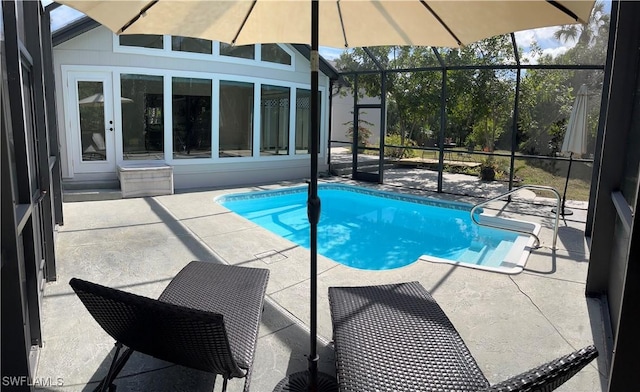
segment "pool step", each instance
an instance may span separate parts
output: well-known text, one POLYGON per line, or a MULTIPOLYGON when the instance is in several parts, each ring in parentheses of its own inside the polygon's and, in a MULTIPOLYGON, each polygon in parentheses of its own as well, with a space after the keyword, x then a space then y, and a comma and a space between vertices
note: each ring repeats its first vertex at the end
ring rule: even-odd
POLYGON ((513 242, 507 241, 501 241, 499 245, 493 250, 491 256, 481 265, 492 267, 499 267, 502 263, 513 245, 513 242))
POLYGON ((509 241, 501 241, 495 249, 492 249, 478 242, 473 241, 468 249, 463 252, 457 260, 464 263, 480 265, 492 267, 499 267, 512 247, 513 243, 509 241))
POLYGON ((488 251, 487 246, 478 247, 476 243, 472 243, 470 247, 462 253, 458 259, 459 262, 470 264, 479 264, 486 252, 488 251))

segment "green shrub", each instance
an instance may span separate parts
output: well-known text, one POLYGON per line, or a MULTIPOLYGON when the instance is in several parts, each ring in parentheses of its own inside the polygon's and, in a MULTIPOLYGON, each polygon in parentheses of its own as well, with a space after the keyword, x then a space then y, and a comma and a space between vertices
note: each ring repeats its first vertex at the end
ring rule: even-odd
POLYGON ((395 134, 393 135, 389 135, 385 137, 385 145, 404 146, 402 147, 385 147, 384 154, 387 157, 400 159, 403 158, 410 158, 416 156, 415 152, 412 147, 416 146, 415 141, 405 138, 404 145, 402 143, 400 135, 395 134))

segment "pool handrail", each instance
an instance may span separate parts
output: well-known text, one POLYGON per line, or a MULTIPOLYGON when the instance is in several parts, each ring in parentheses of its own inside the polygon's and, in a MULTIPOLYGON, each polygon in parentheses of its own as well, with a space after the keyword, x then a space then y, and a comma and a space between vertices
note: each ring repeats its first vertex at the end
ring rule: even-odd
POLYGON ((482 226, 490 227, 498 229, 526 234, 534 237, 535 241, 534 249, 540 247, 541 241, 537 235, 529 231, 512 228, 507 228, 500 226, 479 222, 475 217, 475 211, 479 208, 487 204, 500 199, 506 196, 509 196, 523 189, 533 189, 544 190, 553 192, 556 196, 555 220, 554 229, 552 249, 556 249, 557 238, 560 212, 561 197, 558 191, 554 188, 549 186, 535 185, 523 185, 493 198, 477 204, 470 210, 471 220, 476 224, 482 226))

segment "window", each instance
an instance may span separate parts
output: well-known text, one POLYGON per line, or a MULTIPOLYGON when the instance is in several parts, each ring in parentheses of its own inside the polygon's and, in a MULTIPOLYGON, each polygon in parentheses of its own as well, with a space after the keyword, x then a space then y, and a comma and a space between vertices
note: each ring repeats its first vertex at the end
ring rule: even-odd
POLYGON ((125 160, 164 160, 164 129, 163 106, 163 76, 124 74, 121 77, 121 95, 127 99, 121 99, 122 121, 123 156, 125 160))
POLYGON ((172 36, 172 50, 175 51, 189 52, 193 53, 212 54, 212 41, 208 40, 195 38, 176 36, 172 36))
POLYGON ((119 41, 121 46, 128 46, 148 48, 157 49, 163 49, 163 35, 152 35, 137 34, 133 35, 119 35, 119 41))
POLYGON ((103 83, 98 81, 78 81, 78 107, 80 126, 80 133, 82 161, 102 161, 106 160, 106 146, 105 142, 106 138, 106 128, 104 110, 104 104, 103 83))
POLYGON ((235 157, 252 156, 254 89, 254 85, 249 83, 226 81, 220 81, 219 108, 219 155, 221 158, 228 157, 235 157))
POLYGON ((296 154, 308 154, 310 151, 310 139, 311 133, 310 122, 311 94, 310 90, 304 89, 296 89, 296 116, 295 139, 295 148, 296 154))
POLYGON ((251 45, 235 46, 228 44, 224 43, 220 43, 220 55, 234 57, 249 59, 255 59, 255 45, 251 45))
POLYGON ((173 126, 172 130, 173 140, 173 155, 174 159, 211 158, 211 124, 212 84, 211 80, 187 78, 172 78, 172 100, 173 126))
POLYGON ((260 151, 262 156, 275 155, 288 155, 290 99, 290 89, 286 87, 263 85, 261 91, 261 140, 260 151))
POLYGON ((261 60, 264 61, 282 64, 291 65, 291 56, 283 49, 279 45, 275 44, 261 44, 261 60))

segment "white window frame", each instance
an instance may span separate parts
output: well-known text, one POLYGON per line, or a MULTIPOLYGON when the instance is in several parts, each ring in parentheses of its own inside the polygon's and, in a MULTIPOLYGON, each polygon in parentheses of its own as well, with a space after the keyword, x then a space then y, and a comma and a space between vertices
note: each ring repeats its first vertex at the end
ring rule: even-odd
POLYGON ((206 54, 172 50, 172 42, 171 35, 163 35, 163 49, 120 45, 119 35, 113 34, 113 53, 121 53, 154 56, 188 59, 221 62, 226 63, 247 65, 284 70, 295 70, 296 64, 295 65, 296 57, 293 51, 288 45, 282 44, 276 44, 291 56, 291 63, 290 65, 261 60, 261 44, 254 44, 254 59, 248 59, 230 56, 220 55, 220 45, 219 41, 212 41, 212 54, 206 54))
MULTIPOLYGON (((296 104, 295 95, 298 88, 310 90, 310 85, 305 83, 260 77, 203 72, 119 66, 63 66, 63 80, 66 80, 68 71, 100 71, 111 73, 113 93, 117 97, 121 96, 121 74, 130 74, 158 76, 163 77, 164 111, 163 119, 164 123, 164 158, 163 162, 173 166, 183 166, 209 164, 270 162, 277 161, 301 161, 308 160, 310 154, 295 154, 295 124, 296 104), (212 81, 212 144, 212 158, 186 159, 173 159, 173 145, 172 90, 172 81, 173 77, 207 79, 212 81), (219 157, 219 101, 220 81, 231 81, 249 83, 254 84, 254 115, 252 155, 247 157, 219 157), (261 121, 260 114, 261 88, 263 84, 290 88, 290 111, 289 148, 288 155, 260 156, 260 129, 261 121)), ((122 106, 115 104, 113 110, 114 121, 117 126, 117 131, 115 135, 115 153, 116 165, 129 162, 144 163, 156 163, 161 160, 124 160, 122 129, 122 106)), ((325 156, 326 144, 328 99, 326 86, 318 86, 323 98, 321 103, 320 124, 321 135, 319 149, 320 157, 325 156)))

